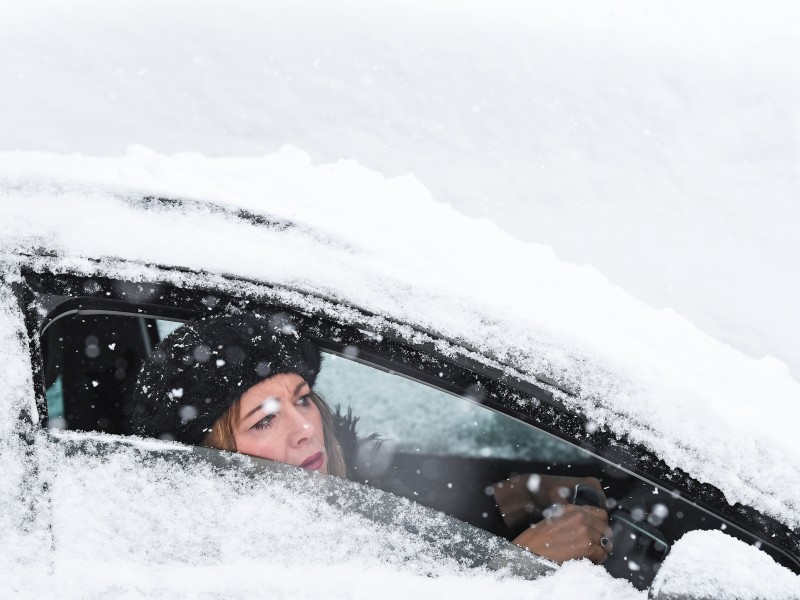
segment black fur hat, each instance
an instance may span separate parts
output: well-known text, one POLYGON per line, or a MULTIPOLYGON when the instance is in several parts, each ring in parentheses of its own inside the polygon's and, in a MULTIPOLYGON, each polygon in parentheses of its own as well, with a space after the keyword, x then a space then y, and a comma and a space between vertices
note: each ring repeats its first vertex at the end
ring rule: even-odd
POLYGON ((182 326, 164 339, 144 362, 128 409, 132 425, 132 433, 149 437, 172 439, 189 444, 200 444, 215 422, 247 389, 273 375, 284 373, 297 373, 312 387, 319 371, 321 360, 319 351, 313 343, 302 337, 284 312, 267 317, 250 314, 211 316, 182 326))

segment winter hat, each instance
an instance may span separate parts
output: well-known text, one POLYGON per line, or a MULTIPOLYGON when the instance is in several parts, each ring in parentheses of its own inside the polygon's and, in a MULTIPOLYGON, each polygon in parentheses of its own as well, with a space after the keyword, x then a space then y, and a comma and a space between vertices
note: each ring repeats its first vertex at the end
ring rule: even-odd
POLYGON ((321 360, 319 351, 313 343, 303 338, 284 312, 267 317, 251 314, 242 314, 211 316, 182 326, 164 339, 145 360, 138 377, 135 391, 127 408, 134 434, 178 441, 195 445, 200 444, 215 422, 247 389, 273 375, 285 373, 297 373, 312 387, 319 371, 321 360))

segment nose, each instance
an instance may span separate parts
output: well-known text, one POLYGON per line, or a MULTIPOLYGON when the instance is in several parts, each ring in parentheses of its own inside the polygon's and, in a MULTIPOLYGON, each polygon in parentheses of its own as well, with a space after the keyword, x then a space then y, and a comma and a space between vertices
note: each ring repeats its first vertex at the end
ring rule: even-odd
POLYGON ((311 439, 315 433, 315 427, 297 407, 293 406, 287 411, 286 417, 289 424, 289 443, 293 446, 299 446, 311 439))

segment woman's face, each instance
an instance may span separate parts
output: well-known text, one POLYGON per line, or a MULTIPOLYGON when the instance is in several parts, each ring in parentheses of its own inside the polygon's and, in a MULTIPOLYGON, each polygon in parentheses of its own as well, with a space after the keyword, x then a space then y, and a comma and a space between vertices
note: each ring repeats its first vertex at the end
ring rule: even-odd
POLYGON ((285 463, 324 473, 328 472, 328 458, 325 451, 323 426, 319 410, 309 396, 311 389, 301 376, 291 373, 272 376, 248 389, 241 398, 238 423, 234 423, 234 435, 237 451, 250 455, 285 463))

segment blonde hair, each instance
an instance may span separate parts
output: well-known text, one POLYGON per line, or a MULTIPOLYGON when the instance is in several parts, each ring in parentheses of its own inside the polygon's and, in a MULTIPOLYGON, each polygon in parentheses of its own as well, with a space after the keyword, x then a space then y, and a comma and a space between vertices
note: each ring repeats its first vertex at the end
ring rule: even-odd
MULTIPOLYGON (((320 412, 323 429, 324 443, 327 456, 328 473, 340 477, 347 477, 347 467, 342 449, 334 433, 335 427, 333 413, 325 400, 312 391, 309 396, 312 401, 320 412)), ((239 420, 240 414, 240 402, 238 398, 214 423, 211 430, 202 441, 205 447, 228 451, 237 452, 234 434, 234 429, 239 420)))

